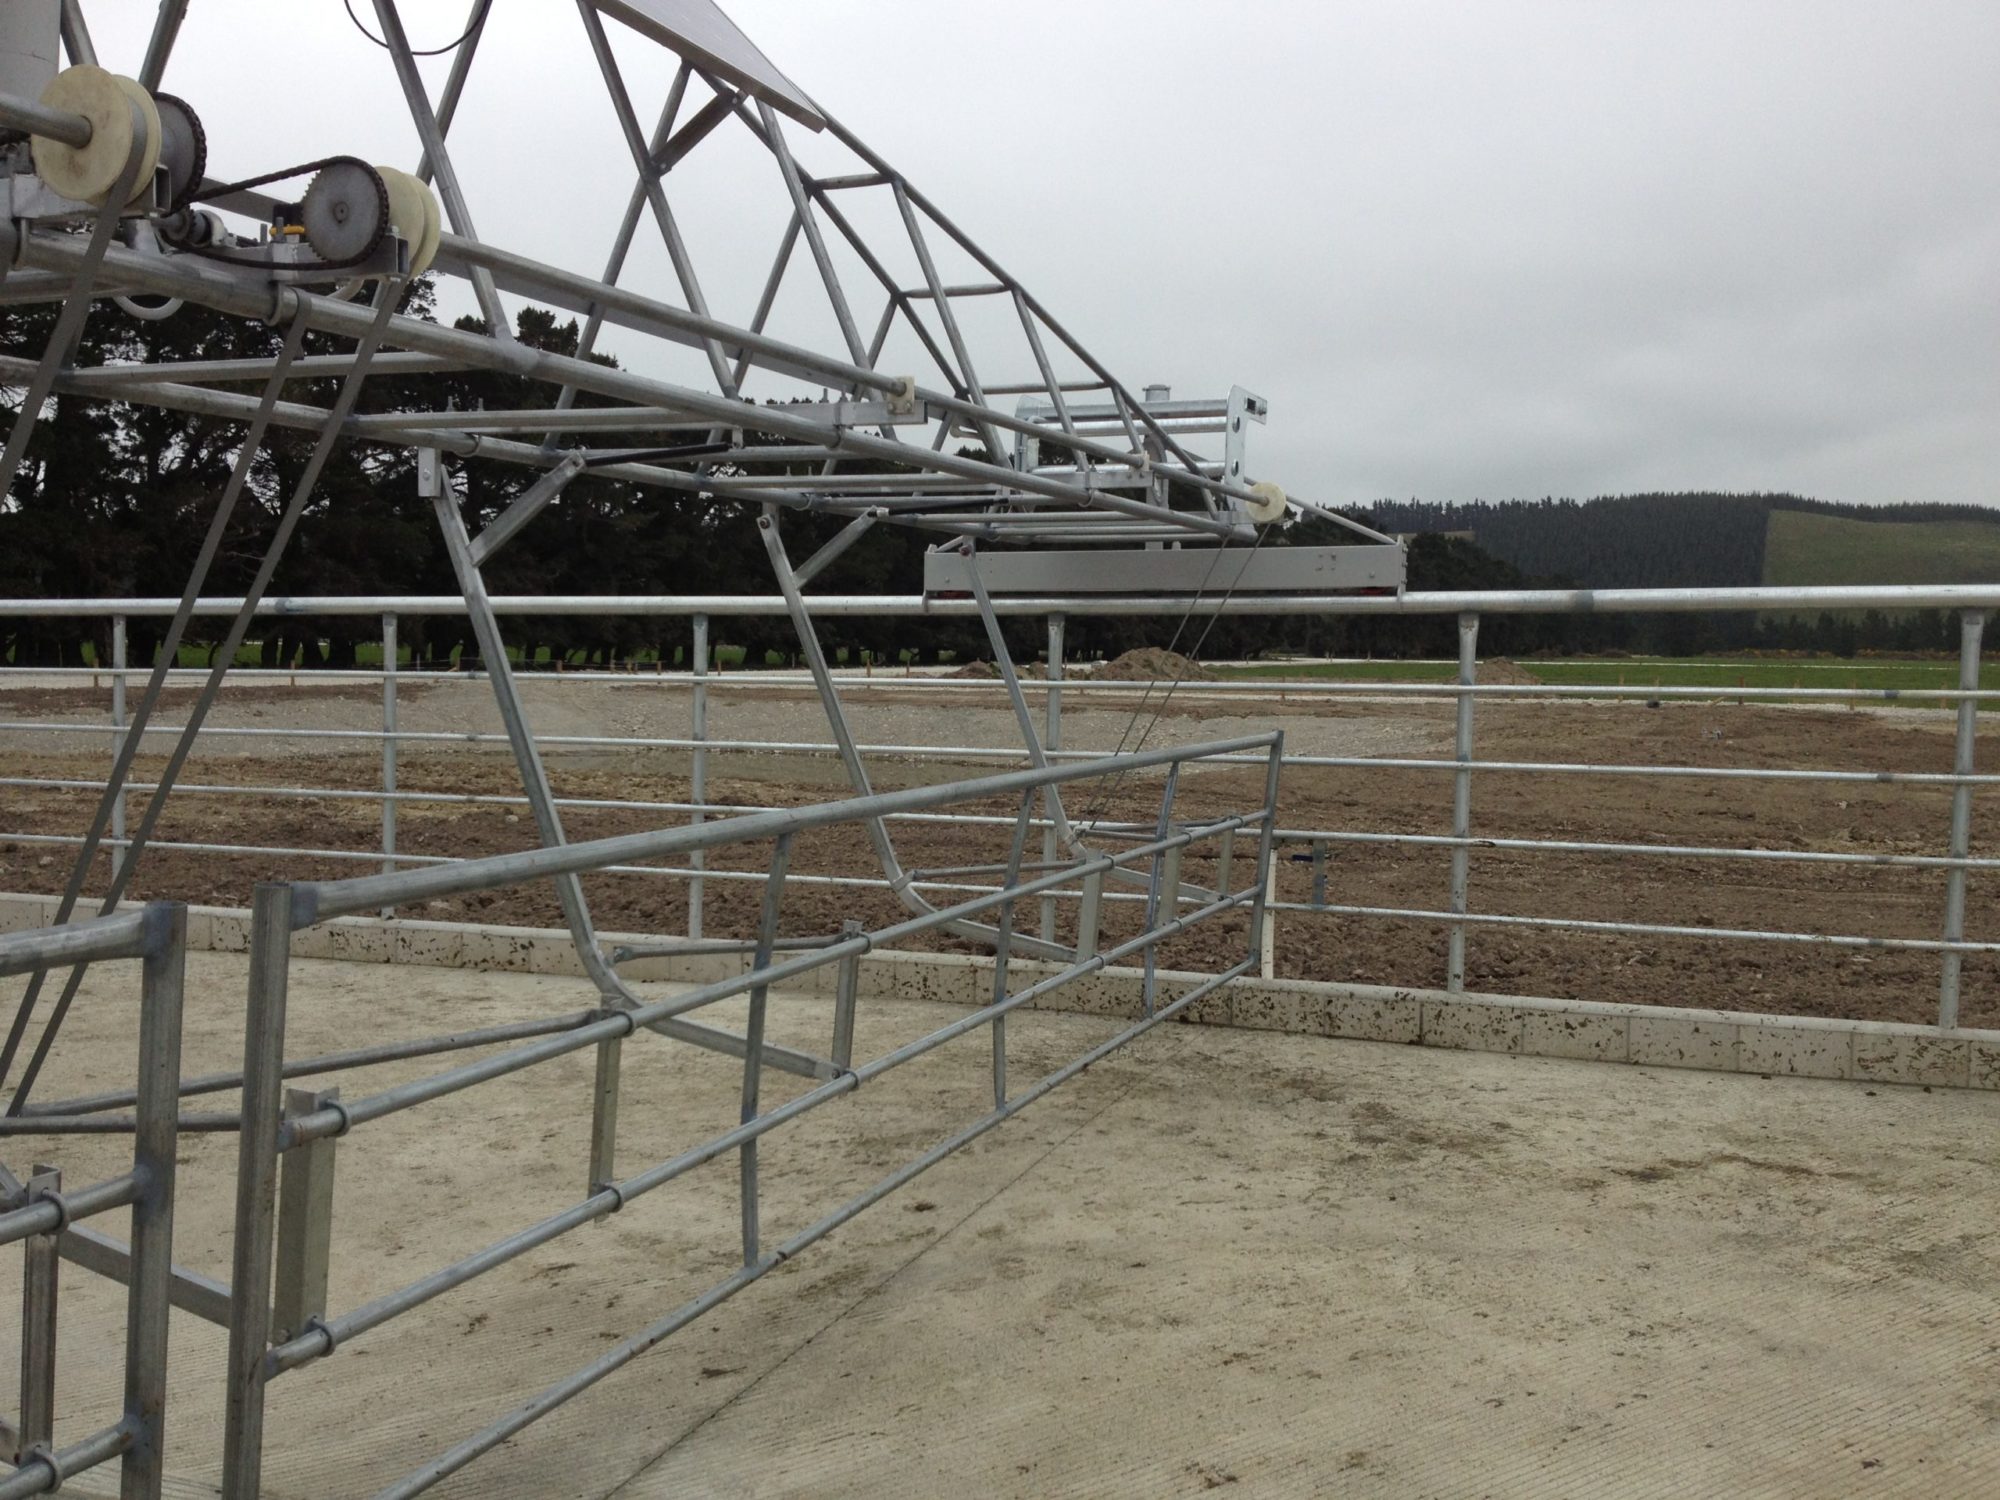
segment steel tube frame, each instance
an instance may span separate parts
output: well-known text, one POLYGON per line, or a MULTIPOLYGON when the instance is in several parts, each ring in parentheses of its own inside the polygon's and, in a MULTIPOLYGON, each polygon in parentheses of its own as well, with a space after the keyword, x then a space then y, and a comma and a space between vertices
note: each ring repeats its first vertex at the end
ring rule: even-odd
MULTIPOLYGON (((1240 594, 1224 602, 1219 595, 1127 597, 1039 595, 1000 596, 993 605, 1001 615, 1123 618, 1215 613, 1234 615, 1429 616, 1464 614, 1622 614, 1749 613, 1782 610, 2000 610, 2000 585, 1788 586, 1575 590, 1415 591, 1393 595, 1303 594, 1268 597, 1240 594)), ((581 613, 649 617, 783 617, 788 610, 782 595, 537 594, 493 596, 495 612, 508 617, 581 613)), ((257 615, 376 615, 391 609, 404 616, 463 615, 463 602, 452 595, 389 594, 338 596, 274 596, 258 602, 257 615)), ((1892 690, 1830 689, 1579 687, 1554 684, 1484 684, 1471 689, 1475 694, 1526 697, 1573 694, 1729 698, 1765 696, 1867 697, 1892 690)), ((811 597, 808 611, 817 616, 977 618, 975 602, 910 594, 820 595, 811 597)), ((0 598, 0 617, 154 617, 174 614, 174 598, 0 598)), ((1449 684, 1369 682, 1368 691, 1454 697, 1459 689, 1449 684)), ((193 612, 205 616, 232 615, 245 601, 227 596, 198 598, 193 612)), ((1897 697, 1958 696, 1958 690, 1893 690, 1897 697)), ((1355 684, 1285 684, 1285 691, 1350 688, 1355 684)), ((12 358, 0 370, 21 373, 31 362, 12 358)))
MULTIPOLYGON (((709 621, 707 615, 697 615, 693 620, 690 668, 694 681, 690 694, 690 734, 692 742, 690 762, 690 797, 693 804, 689 818, 691 826, 703 822, 707 793, 708 751, 706 745, 707 727, 709 648, 709 621)), ((690 853, 689 862, 695 873, 689 882, 687 896, 687 937, 698 940, 703 936, 705 887, 701 872, 706 862, 706 851, 696 850, 690 853)))
MULTIPOLYGON (((414 125, 423 147, 423 161, 436 185, 443 212, 455 232, 469 238, 477 237, 470 213, 444 140, 444 133, 417 68, 417 63, 404 31, 395 0, 374 0, 375 11, 414 125)), ((468 276, 492 337, 503 344, 514 342, 512 327, 490 271, 474 266, 468 276)))
MULTIPOLYGON (((1155 927, 1100 955, 1096 955, 968 1015, 861 1067, 845 1067, 819 1087, 766 1114, 758 1114, 753 1096, 755 1071, 746 1071, 743 1119, 737 1129, 619 1183, 604 1185, 581 1203, 349 1313, 329 1318, 272 1350, 266 1362, 266 1379, 330 1352, 340 1344, 562 1233, 610 1212, 728 1150, 751 1147, 761 1135, 815 1106, 1027 1003, 1049 991, 1255 897, 1248 891, 1226 895, 1199 911, 1155 927)), ((612 1013, 564 1037, 518 1050, 496 1068, 479 1064, 391 1090, 386 1094, 288 1121, 279 1143, 288 1152, 416 1103, 564 1054, 623 1027, 626 1033, 652 1016, 678 1013, 748 989, 753 997, 787 975, 850 958, 906 933, 943 924, 943 914, 919 917, 876 934, 853 934, 784 964, 770 964, 779 888, 792 834, 779 834, 760 926, 758 961, 752 972, 633 1012, 612 1013)), ((1275 816, 1275 799, 1268 798, 1256 812, 1186 830, 1163 841, 1173 848, 1254 822, 1267 832, 1275 816)), ((744 1172, 746 1265, 757 1261, 753 1157, 744 1172)), ((1050 881, 1074 879, 1079 871, 1070 869, 989 896, 969 905, 1007 904, 1050 881)), ((1160 842, 1134 849, 1116 858, 1134 860, 1156 856, 1160 842)), ((1278 766, 1283 745, 1272 739, 1269 763, 1278 766)), ((854 819, 852 804, 829 804, 854 819)), ((1092 863, 1099 872, 1113 861, 1108 855, 1092 863)), ((1034 787, 1022 788, 1024 802, 1033 799, 1034 787)))
MULTIPOLYGON (((404 348, 506 373, 617 397, 643 406, 684 409, 729 427, 741 421, 747 410, 740 401, 625 373, 579 359, 398 316, 390 321, 388 342, 404 348)), ((351 337, 364 332, 367 314, 338 301, 284 287, 270 300, 205 269, 107 246, 102 257, 114 275, 141 289, 179 296, 237 315, 269 317, 274 301, 285 314, 302 307, 313 327, 351 337)), ((474 242, 446 234, 441 261, 456 253, 487 269, 511 267, 542 297, 568 307, 580 297, 601 302, 608 316, 622 311, 654 324, 748 350, 755 343, 785 348, 788 358, 805 352, 596 283, 569 278, 474 242), (589 292, 564 295, 561 288, 577 281, 589 292)), ((1242 526, 1039 478, 1005 466, 931 451, 923 463, 943 473, 997 484, 1023 494, 1079 503, 1225 538, 1245 535, 1242 526)), ((826 443, 854 456, 906 464, 912 452, 907 444, 787 415, 780 407, 754 407, 757 425, 764 430, 826 443)), ((70 270, 82 261, 86 252, 58 237, 32 231, 18 237, 20 259, 36 269, 70 270)), ((878 390, 895 391, 901 381, 836 361, 809 360, 808 379, 831 375, 878 390)), ((505 445, 494 442, 479 446, 483 456, 515 458, 505 445)), ((977 407, 985 421, 1002 428, 1016 424, 1003 414, 977 407)), ((548 463, 547 449, 525 448, 518 461, 548 463)), ((1220 483, 1189 474, 1184 482, 1208 486, 1220 483)), ((645 478, 644 466, 630 466, 625 477, 645 478)), ((936 402, 949 406, 954 399, 939 395, 936 402)), ((668 471, 652 470, 653 482, 668 471)))
MULTIPOLYGON (((1269 678, 1207 681, 1182 686, 1182 697, 1277 696, 1281 699, 1400 697, 1455 699, 1460 696, 1531 700, 1545 697, 1607 701, 1660 699, 1703 703, 1800 702, 1914 704, 1920 707, 2000 699, 2000 688, 1750 687, 1697 687, 1564 684, 1475 684, 1469 687, 1396 681, 1269 678)), ((851 671, 832 673, 831 680, 840 688, 971 694, 991 691, 990 682, 910 673, 879 676, 851 671)), ((1160 691, 1166 681, 1085 679, 1020 679, 1023 691, 1080 698, 1160 691)), ((380 673, 362 668, 236 668, 235 680, 335 685, 374 682, 380 673)), ((768 667, 710 683, 715 689, 736 692, 784 691, 812 685, 810 674, 768 667)), ((507 609, 505 596, 493 596, 496 614, 529 617, 557 612, 593 616, 638 615, 664 617, 685 611, 600 608, 625 601, 586 597, 572 610, 507 609)), ((89 677, 93 687, 118 675, 111 667, 5 665, 0 672, 14 677, 89 677)), ((676 689, 691 685, 692 673, 660 669, 628 672, 619 684, 676 689)), ((108 610, 8 608, 0 600, 0 618, 109 618, 108 610)), ((313 599, 289 598, 257 612, 263 617, 376 612, 340 609, 318 610, 313 599)), ((477 669, 451 668, 402 672, 403 681, 467 681, 483 676, 477 669)), ((558 686, 585 687, 605 681, 601 673, 559 674, 542 679, 558 686)), ((168 679, 206 677, 208 668, 175 667, 168 679)), ((465 613, 461 600, 450 610, 418 611, 432 615, 465 613)), ((995 614, 1008 615, 1004 596, 994 603, 995 614)), ((1817 669, 1838 672, 1838 665, 1823 662, 1817 669)), ((809 597, 809 610, 826 596, 809 597)), ((127 668, 128 679, 142 669, 127 668)))
POLYGON ((20 1205, 0 1215, 0 1244, 29 1239, 28 1295, 36 1304, 24 1326, 22 1433, 28 1447, 15 1473, 0 1482, 0 1496, 43 1494, 85 1469, 121 1456, 121 1493, 133 1500, 158 1500, 162 1487, 174 1196, 178 1138, 177 1082, 179 1077, 186 935, 185 906, 157 903, 123 915, 0 938, 0 972, 29 972, 57 954, 67 961, 135 958, 141 962, 135 1135, 131 1170, 104 1182, 65 1192, 58 1173, 38 1171, 20 1205), (58 1452, 47 1447, 53 1428, 56 1260, 61 1236, 82 1219, 130 1205, 131 1240, 126 1263, 126 1337, 121 1416, 117 1422, 58 1452), (48 1342, 36 1343, 37 1327, 48 1342))
MULTIPOLYGON (((767 504, 757 523, 776 578, 786 598, 792 622, 851 787, 864 801, 874 796, 871 778, 853 737, 817 631, 804 606, 803 580, 787 554, 776 507, 767 504)), ((864 825, 893 895, 910 910, 924 913, 935 909, 912 886, 883 819, 870 816, 864 825)), ((975 924, 964 924, 952 930, 983 941, 995 940, 997 931, 975 924)), ((1054 957, 1060 949, 1034 941, 1032 951, 1054 957)), ((1029 758, 1033 761, 1038 747, 1031 746, 1029 758)))
MULTIPOLYGON (((613 1037, 626 1037, 642 1026, 661 1031, 676 1018, 743 992, 759 982, 770 985, 942 926, 957 916, 988 910, 1006 900, 1032 895, 1079 877, 1087 883, 1122 861, 1151 857, 1163 847, 1186 845, 1261 821, 1262 813, 1215 821, 1114 856, 1103 856, 1046 876, 975 895, 947 910, 913 918, 879 931, 825 943, 796 958, 632 1008, 601 1011, 580 1024, 517 1049, 399 1085, 330 1110, 286 1121, 280 1132, 281 1148, 316 1139, 425 1103, 613 1037)), ((1123 946, 1093 957, 1097 967, 1131 948, 1123 946)), ((838 1073, 832 1066, 808 1075, 822 1079, 838 1073)))
POLYGON ((1433 922, 1443 925, 1506 926, 1650 936, 1749 941, 1794 944, 1821 944, 1844 948, 1953 953, 2000 953, 2000 943, 1811 933, 1777 930, 1689 926, 1586 919, 1485 913, 1458 914, 1450 911, 1357 905, 1272 902, 1273 910, 1433 922))
MULTIPOLYGON (((273 1377, 326 1354, 340 1344, 547 1241, 617 1209, 633 1199, 734 1148, 741 1149, 783 1123, 981 1025, 992 1024, 1070 976, 1053 976, 858 1069, 848 1071, 768 1114, 758 1116, 691 1151, 647 1171, 354 1312, 329 1321, 326 1327, 273 1350, 269 1362, 273 1377)), ((785 1259, 1057 1085, 1245 971, 1251 960, 1246 960, 1196 985, 1171 1004, 1146 1017, 995 1109, 790 1241, 774 1255, 751 1258, 737 1277, 785 1259)), ((1247 891, 1217 902, 1195 918, 1180 919, 1159 932, 1141 935, 1123 948, 1155 943, 1199 918, 1255 898, 1247 891)), ((1081 973, 1100 967, 1102 960, 1076 966, 1081 973)))
MULTIPOLYGON (((384 874, 395 868, 398 805, 400 801, 398 779, 398 715, 397 680, 399 647, 397 617, 392 613, 384 613, 381 621, 382 675, 381 834, 384 874)), ((393 916, 394 908, 385 906, 379 914, 386 919, 393 916)))
POLYGON ((742 842, 903 811, 924 811, 966 799, 1013 794, 1029 787, 1149 768, 1188 758, 1214 762, 1240 751, 1265 750, 1283 739, 1278 732, 1128 753, 1109 760, 993 775, 937 786, 917 787, 802 808, 783 809, 703 824, 535 849, 396 874, 297 884, 296 927, 390 903, 398 905, 485 888, 489 882, 524 883, 543 877, 602 868, 610 864, 655 858, 728 842, 742 842))
MULTIPOLYGON (((1468 910, 1469 860, 1470 856, 1469 827, 1472 780, 1470 767, 1474 751, 1473 697, 1463 691, 1458 695, 1455 717, 1455 754, 1459 769, 1455 772, 1452 824, 1453 843, 1450 856, 1450 903, 1454 913, 1468 910)), ((1478 615, 1469 613, 1458 616, 1458 683, 1464 689, 1476 683, 1478 615)), ((1448 940, 1447 991, 1457 993, 1465 988, 1465 927, 1460 923, 1451 929, 1448 940)), ((1315 901, 1324 901, 1323 856, 1315 865, 1315 901)))
MULTIPOLYGON (((1982 610, 1966 610, 1961 617, 1960 690, 1978 690, 1983 636, 1988 614, 1982 610)), ((1975 770, 1978 700, 1968 697, 1958 700, 1953 772, 1967 778, 1975 770)), ((1953 788, 1948 852, 1954 860, 1964 861, 1970 847, 1973 783, 1962 779, 1953 788)), ((1968 869, 1962 862, 1947 869, 1943 938, 1949 944, 1963 940, 1968 869)), ((1941 965, 1938 1022, 1940 1029, 1953 1029, 1958 1023, 1962 949, 1945 949, 1941 965)))

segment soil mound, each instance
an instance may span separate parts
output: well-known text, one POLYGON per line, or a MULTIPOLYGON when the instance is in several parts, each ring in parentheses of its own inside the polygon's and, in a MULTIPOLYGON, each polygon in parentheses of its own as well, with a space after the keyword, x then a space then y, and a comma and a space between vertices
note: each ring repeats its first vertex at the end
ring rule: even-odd
MULTIPOLYGON (((986 660, 974 660, 947 674, 954 679, 1001 680, 1001 674, 995 662, 986 660)), ((1015 667, 1016 676, 1021 679, 1039 680, 1046 676, 1046 667, 1040 662, 1017 663, 1015 667)))
POLYGON ((1544 681, 1539 676, 1507 658, 1493 658, 1479 662, 1477 676, 1479 682, 1501 685, 1535 685, 1544 681))
POLYGON ((1131 650, 1097 668, 1090 674, 1093 679, 1117 681, 1215 681, 1215 674, 1203 665, 1174 651, 1149 647, 1131 650))

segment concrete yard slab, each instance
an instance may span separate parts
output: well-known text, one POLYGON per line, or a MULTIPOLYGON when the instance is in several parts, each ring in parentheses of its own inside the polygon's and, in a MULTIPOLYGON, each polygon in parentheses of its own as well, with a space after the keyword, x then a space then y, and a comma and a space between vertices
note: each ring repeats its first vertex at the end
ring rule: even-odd
MULTIPOLYGON (((2000 1493, 2000 1270, 1995 1093, 1631 1067, 1209 1027, 1165 1026, 1077 1079, 434 1492, 462 1497, 1181 1495, 1930 1497, 2000 1493)), ((346 1346, 273 1386, 266 1494, 281 1497, 368 1495, 728 1273, 739 1257, 733 1164, 713 1165, 346 1346)), ((331 1302, 346 1309, 574 1201, 583 1191, 592 1060, 584 1053, 358 1129, 340 1144, 331 1302)), ((762 1154, 769 1238, 794 1231, 984 1109, 989 1057, 982 1035, 955 1044, 770 1137, 762 1154)), ((589 1001, 576 980, 304 960, 294 965, 290 1054, 569 1009, 589 1001)), ((620 1170, 632 1172, 734 1122, 739 1072, 729 1060, 646 1036, 626 1044, 620 1170)), ((116 1407, 120 1294, 66 1266, 58 1438, 108 1416, 116 1407)), ((215 1483, 222 1333, 176 1313, 169 1429, 179 1494, 215 1483)), ((47 1083, 63 1093, 130 1083, 135 988, 130 973, 100 968, 86 986, 47 1083)), ((177 1258, 226 1277, 233 1136, 186 1137, 177 1258)), ((191 958, 188 1072, 233 1065, 241 1034, 243 959, 205 953, 191 958)), ((1114 1030, 1113 1019, 1032 1011, 1009 1024, 1016 1088, 1114 1030)), ((964 1013, 961 1008, 863 997, 856 1055, 871 1055, 964 1013)), ((127 1142, 94 1137, 8 1141, 8 1164, 55 1158, 77 1183, 117 1169, 127 1142)), ((775 1038, 812 1046, 830 1024, 827 1001, 779 998, 775 1038)), ((417 1060, 342 1079, 348 1100, 439 1065, 417 1060)), ((0 1299, 17 1296, 19 1255, 0 1256, 0 1299)), ((792 1096, 797 1080, 767 1077, 766 1103, 792 1096)))

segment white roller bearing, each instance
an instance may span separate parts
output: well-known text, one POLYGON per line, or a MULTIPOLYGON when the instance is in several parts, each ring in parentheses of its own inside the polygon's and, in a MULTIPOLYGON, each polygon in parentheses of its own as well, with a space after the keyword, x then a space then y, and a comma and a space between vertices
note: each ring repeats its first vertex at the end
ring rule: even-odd
POLYGON ((410 248, 410 274, 413 278, 428 269, 438 248, 441 232, 441 214, 432 190, 414 175, 393 167, 378 164, 376 168, 389 193, 391 223, 410 248))
POLYGON ((108 199, 127 166, 133 146, 133 109, 136 105, 147 127, 146 147, 134 190, 146 185, 159 161, 163 133, 159 113, 147 91, 137 82, 92 65, 79 65, 58 73, 41 95, 43 106, 84 116, 92 126, 91 142, 78 148, 39 135, 32 138, 35 171, 52 190, 68 198, 100 205, 108 199))
POLYGON ((1270 481, 1259 481, 1249 486, 1251 493, 1256 498, 1246 504, 1245 509, 1252 520, 1258 524, 1269 524, 1283 519, 1287 515, 1288 505, 1286 494, 1280 486, 1270 481))

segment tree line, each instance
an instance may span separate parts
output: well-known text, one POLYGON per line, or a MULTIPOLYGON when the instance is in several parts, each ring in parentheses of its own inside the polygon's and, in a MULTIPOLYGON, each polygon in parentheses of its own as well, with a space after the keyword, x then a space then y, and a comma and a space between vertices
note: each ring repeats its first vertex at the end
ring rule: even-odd
MULTIPOLYGON (((239 422, 59 393, 38 425, 0 519, 0 595, 17 598, 171 597, 180 594, 238 451, 239 422)), ((1815 506, 1794 496, 1689 494, 1457 505, 1380 501, 1351 513, 1374 528, 1409 534, 1412 590, 1755 583, 1762 574, 1765 521, 1772 506, 1815 506)), ((773 594, 755 505, 587 475, 485 570, 495 594, 773 594)), ((271 585, 280 594, 454 594, 457 587, 408 451, 357 442, 337 445, 271 585)), ((1934 612, 1893 618, 1494 616, 1483 627, 1482 650, 1519 654, 1619 649, 1677 654, 1747 646, 1826 651, 1951 649, 1955 627, 1934 612)), ((1072 618, 1067 649, 1080 660, 1169 643, 1211 658, 1283 653, 1436 657, 1456 650, 1451 619, 1283 615, 1213 620, 1072 618)), ((77 364, 270 357, 281 343, 279 330, 189 306, 165 321, 138 321, 104 304, 88 320, 77 364)), ((511 650, 581 666, 686 659, 692 632, 687 619, 542 616, 503 621, 511 650)), ((274 428, 257 460, 205 593, 235 595, 247 586, 312 449, 316 432, 274 428)), ((959 659, 990 654, 977 621, 848 618, 823 622, 826 645, 849 660, 959 659)), ((920 592, 927 533, 884 524, 843 555, 815 588, 853 594, 920 592)), ((258 631, 265 665, 349 667, 380 630, 374 618, 286 618, 258 631)), ((0 656, 20 664, 71 665, 108 656, 108 625, 101 621, 9 620, 0 625, 0 656)), ((444 398, 459 409, 549 407, 549 388, 499 372, 422 375, 424 407, 444 398)), ((474 459, 463 464, 462 513, 475 534, 536 477, 523 466, 474 459)), ((454 618, 409 618, 400 629, 412 662, 433 667, 465 660, 473 651, 468 626, 454 618)), ((712 639, 757 661, 797 650, 784 619, 716 617, 712 639)), ((32 306, 0 309, 0 351, 38 358, 58 310, 32 306)), ((525 306, 515 332, 529 346, 573 356, 581 343, 577 321, 525 306)), ((404 411, 420 404, 412 379, 388 372, 367 379, 358 411, 404 411)), ((784 522, 795 558, 832 535, 840 519, 792 512, 784 522)), ((1329 521, 1293 525, 1265 545, 1312 545, 1352 540, 1329 521)), ((1005 625, 1016 657, 1030 660, 1043 649, 1042 622, 1016 618, 1005 625)), ((325 407, 337 395, 337 379, 291 381, 286 399, 325 407)), ((161 622, 130 621, 132 660, 151 661, 161 622)), ((434 317, 433 288, 421 281, 409 291, 406 312, 434 317)), ((224 623, 196 620, 189 640, 197 650, 215 645, 224 623)), ((595 443, 646 448, 656 436, 597 434, 595 443)), ((340 353, 344 342, 309 333, 305 353, 340 353)), ((1925 507, 1928 513, 1992 517, 1974 508, 1925 507)), ((215 388, 257 395, 255 382, 215 388)))

